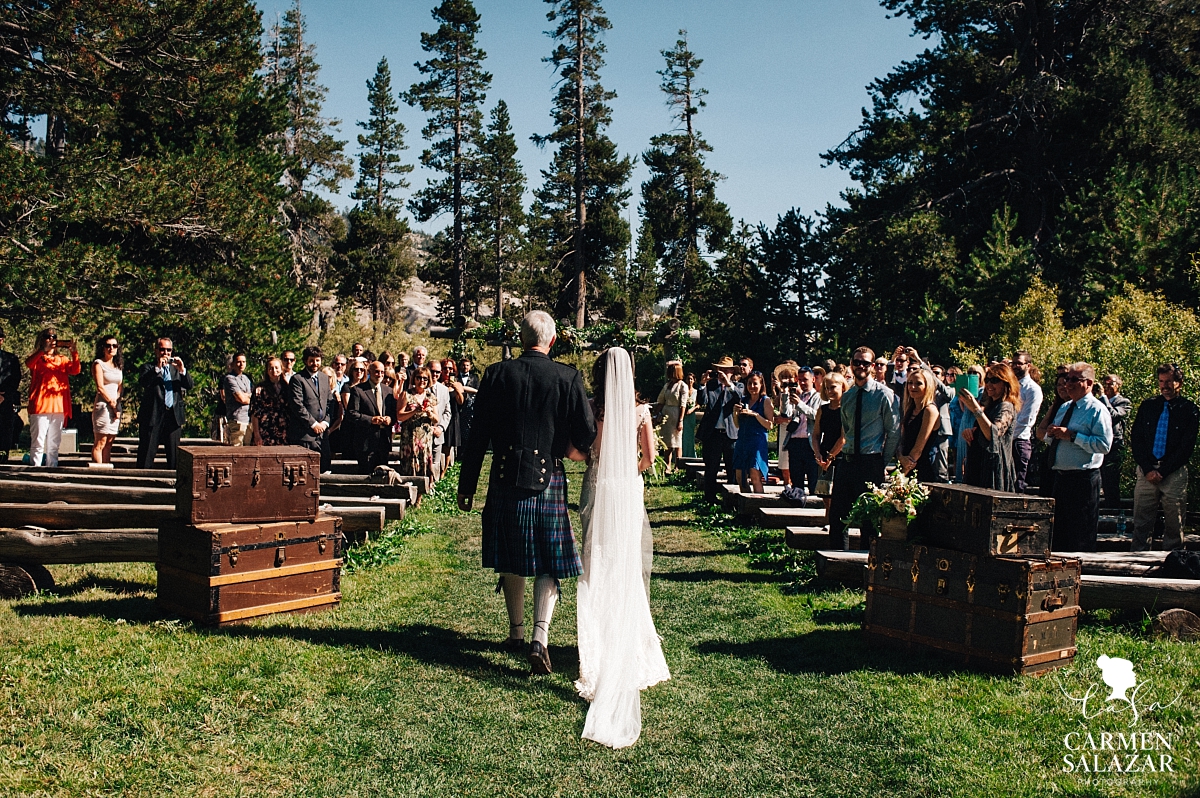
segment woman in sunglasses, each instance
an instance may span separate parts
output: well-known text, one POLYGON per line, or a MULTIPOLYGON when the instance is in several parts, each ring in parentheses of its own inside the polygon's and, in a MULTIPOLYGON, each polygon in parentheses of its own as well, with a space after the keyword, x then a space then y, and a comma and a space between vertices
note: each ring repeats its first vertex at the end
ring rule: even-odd
POLYGON ((399 446, 399 462, 395 468, 401 475, 434 477, 435 432, 439 427, 439 416, 437 398, 432 389, 433 379, 429 368, 419 367, 413 373, 411 379, 411 392, 405 392, 403 405, 398 404, 396 424, 399 446))
POLYGON ((94 438, 92 453, 92 461, 98 464, 111 463, 111 448, 120 428, 123 388, 123 360, 119 343, 115 337, 107 336, 97 341, 92 371, 92 375, 97 388, 92 415, 94 438))
POLYGON ((250 412, 251 424, 250 437, 253 446, 278 446, 287 444, 288 411, 285 392, 284 365, 280 358, 271 358, 267 364, 264 379, 256 389, 251 399, 250 412))
POLYGON ((1014 492, 1016 487, 1016 473, 1012 455, 1013 423, 1021 404, 1019 384, 1010 366, 1004 363, 994 363, 986 369, 984 381, 984 398, 982 403, 965 388, 959 388, 958 397, 966 413, 974 417, 974 425, 964 430, 963 437, 968 446, 965 481, 969 485, 1007 492, 1014 492))
POLYGON ((71 401, 69 377, 81 374, 81 365, 74 340, 59 342, 55 329, 47 328, 40 332, 36 338, 34 351, 25 361, 31 380, 28 408, 31 436, 30 461, 33 466, 57 466, 63 426, 71 417, 71 401), (59 349, 68 349, 69 355, 58 354, 59 349))

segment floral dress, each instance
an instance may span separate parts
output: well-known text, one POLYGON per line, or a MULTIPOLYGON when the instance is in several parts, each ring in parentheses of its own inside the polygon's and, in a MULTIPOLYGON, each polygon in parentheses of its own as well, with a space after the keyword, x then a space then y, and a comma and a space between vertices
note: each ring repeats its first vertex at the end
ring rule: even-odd
MULTIPOLYGON (((401 475, 433 477, 434 448, 435 444, 433 432, 436 423, 423 413, 419 413, 396 425, 399 443, 399 462, 396 468, 401 475)), ((436 414, 437 400, 433 392, 428 390, 421 394, 405 394, 406 402, 404 412, 433 409, 436 414)))
POLYGON ((283 392, 285 384, 281 378, 276 391, 276 384, 268 382, 261 385, 251 398, 250 412, 251 418, 257 420, 259 437, 263 446, 278 446, 287 444, 288 417, 286 399, 283 392))

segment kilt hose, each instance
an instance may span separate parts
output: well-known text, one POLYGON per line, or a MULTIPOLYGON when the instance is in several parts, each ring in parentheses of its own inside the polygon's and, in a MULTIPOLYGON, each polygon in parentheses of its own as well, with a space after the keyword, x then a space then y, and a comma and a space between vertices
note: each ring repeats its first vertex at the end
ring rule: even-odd
POLYGON ((559 579, 577 576, 582 572, 582 565, 576 547, 567 508, 565 475, 560 466, 552 472, 548 487, 540 493, 490 484, 485 506, 482 512, 482 560, 484 568, 491 568, 500 573, 529 577, 548 575, 559 579))

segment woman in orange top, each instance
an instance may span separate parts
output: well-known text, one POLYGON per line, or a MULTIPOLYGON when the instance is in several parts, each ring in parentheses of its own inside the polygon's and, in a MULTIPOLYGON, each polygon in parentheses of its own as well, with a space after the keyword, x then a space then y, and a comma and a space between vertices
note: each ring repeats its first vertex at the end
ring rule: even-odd
POLYGON ((55 330, 48 328, 38 334, 34 352, 24 361, 32 376, 28 407, 31 437, 30 459, 33 466, 57 466, 59 447, 64 423, 71 415, 71 400, 68 377, 81 374, 81 365, 74 341, 64 341, 60 347, 55 330), (69 349, 70 357, 55 353, 60 348, 69 349))

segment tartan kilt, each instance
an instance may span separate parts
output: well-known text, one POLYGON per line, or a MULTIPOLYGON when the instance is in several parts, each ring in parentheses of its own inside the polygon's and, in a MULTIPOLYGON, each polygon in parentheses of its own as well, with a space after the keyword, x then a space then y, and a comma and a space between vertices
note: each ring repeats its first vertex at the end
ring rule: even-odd
POLYGON ((574 577, 582 573, 582 564, 577 552, 566 501, 566 479, 563 470, 556 469, 551 475, 550 483, 544 491, 530 494, 490 484, 482 518, 482 565, 498 572, 528 577, 546 575, 558 578, 574 577))

